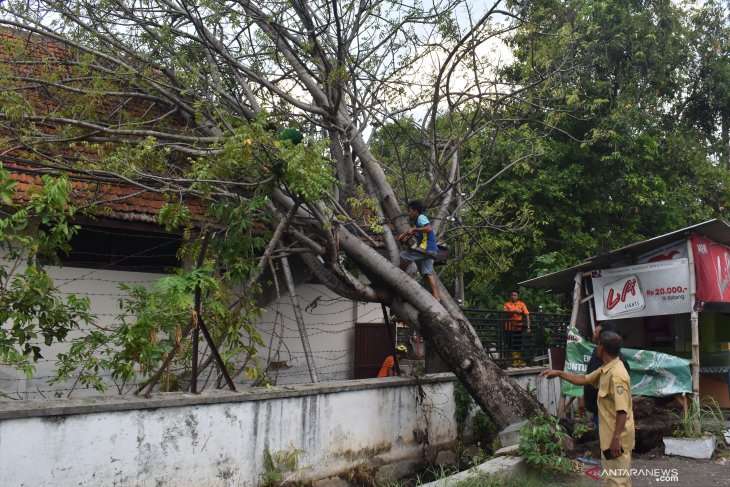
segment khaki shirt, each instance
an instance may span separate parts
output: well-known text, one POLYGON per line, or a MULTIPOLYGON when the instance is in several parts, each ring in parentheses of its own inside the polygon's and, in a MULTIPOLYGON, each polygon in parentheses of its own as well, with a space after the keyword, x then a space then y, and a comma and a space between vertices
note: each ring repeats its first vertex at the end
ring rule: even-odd
POLYGON ((602 451, 610 448, 611 441, 615 430, 617 411, 624 411, 628 414, 624 429, 621 434, 620 439, 621 446, 626 452, 630 452, 635 447, 635 429, 632 406, 630 378, 623 364, 618 357, 591 373, 585 376, 590 384, 599 389, 598 398, 600 447, 602 451))

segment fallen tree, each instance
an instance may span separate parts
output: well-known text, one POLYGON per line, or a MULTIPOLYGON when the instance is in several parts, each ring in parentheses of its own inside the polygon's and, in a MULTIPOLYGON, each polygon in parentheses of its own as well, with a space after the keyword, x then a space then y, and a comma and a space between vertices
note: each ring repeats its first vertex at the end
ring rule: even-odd
MULTIPOLYGON (((396 235, 409 227, 403 210, 406 198, 416 192, 434 208, 434 226, 445 236, 462 210, 480 214, 475 191, 515 165, 530 159, 536 150, 528 140, 496 174, 483 174, 479 164, 464 165, 459 156, 459 146, 476 137, 495 140, 511 127, 520 126, 519 104, 534 104, 564 66, 541 68, 517 85, 502 81, 500 60, 492 51, 505 49, 504 38, 527 27, 517 11, 498 1, 488 5, 462 0, 435 2, 430 8, 415 2, 368 1, 343 3, 314 0, 274 1, 103 0, 3 2, 1 24, 14 32, 13 51, 49 42, 62 49, 47 49, 43 69, 10 71, 0 75, 8 90, 0 116, 11 147, 50 166, 135 185, 164 194, 202 199, 217 223, 202 231, 207 243, 192 240, 190 248, 202 271, 223 276, 239 289, 236 312, 245 314, 262 271, 280 254, 300 255, 313 274, 340 295, 361 301, 382 303, 420 331, 464 384, 479 405, 502 427, 537 413, 541 409, 535 398, 507 377, 487 356, 468 320, 440 281, 441 302, 400 269, 396 235), (383 127, 409 113, 424 117, 420 124, 413 123, 427 158, 416 160, 386 161, 375 156, 365 135, 374 127, 383 127), (43 111, 23 101, 29 91, 44 91, 49 101, 43 111)), ((164 222, 185 225, 188 212, 177 202, 166 207, 164 222)), ((219 341, 240 339, 235 332, 219 335, 219 341)), ((18 68, 25 58, 16 56, 5 62, 18 68)))

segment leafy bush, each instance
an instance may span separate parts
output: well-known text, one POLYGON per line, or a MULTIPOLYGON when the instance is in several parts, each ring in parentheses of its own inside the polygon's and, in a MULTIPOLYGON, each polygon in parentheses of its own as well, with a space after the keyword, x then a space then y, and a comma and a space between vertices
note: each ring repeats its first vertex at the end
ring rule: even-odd
POLYGON ((577 416, 574 426, 572 436, 576 440, 581 439, 584 435, 590 431, 594 430, 594 423, 593 418, 591 414, 586 412, 581 415, 577 416))
MULTIPOLYGON (((459 382, 454 383, 454 390, 455 410, 454 415, 456 420, 458 431, 461 436, 464 432, 464 429, 472 412, 476 407, 474 402, 471 396, 464 386, 459 382)), ((472 430, 474 438, 479 441, 484 441, 493 437, 497 430, 497 426, 491 418, 480 409, 474 415, 472 421, 472 430)))
POLYGON ((520 431, 520 440, 518 450, 519 455, 523 457, 527 463, 541 470, 548 470, 560 472, 567 472, 571 470, 572 464, 564 455, 563 440, 569 436, 556 418, 548 415, 540 415, 531 419, 520 431))
POLYGON ((458 381, 454 383, 453 395, 454 393, 455 409, 454 414, 459 435, 463 434, 466 421, 469 416, 473 403, 471 396, 464 386, 458 381))
POLYGON ((480 439, 490 438, 497 432, 497 426, 491 418, 482 411, 478 411, 473 418, 473 426, 472 426, 474 437, 480 439))
POLYGON ((70 250, 69 241, 79 228, 69 223, 76 213, 68 198, 73 187, 67 177, 43 175, 37 185, 24 191, 20 203, 16 198, 21 192, 11 173, 0 164, 0 201, 2 208, 0 215, 0 252, 3 258, 0 267, 0 363, 24 372, 29 379, 35 370, 34 363, 45 358, 41 353, 40 343, 48 346, 65 341, 70 333, 82 324, 94 322, 95 317, 89 313, 90 302, 88 298, 60 292, 47 270, 47 265, 56 263, 59 254, 70 250))

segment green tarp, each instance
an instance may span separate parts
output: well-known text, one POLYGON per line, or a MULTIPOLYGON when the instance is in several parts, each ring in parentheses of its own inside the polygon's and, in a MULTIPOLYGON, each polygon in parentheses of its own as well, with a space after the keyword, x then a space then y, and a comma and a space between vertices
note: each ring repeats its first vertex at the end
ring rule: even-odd
MULTIPOLYGON (((692 391, 690 360, 658 352, 627 348, 622 348, 622 352, 629 364, 631 372, 632 395, 658 396, 665 396, 692 391)), ((590 357, 596 346, 582 338, 576 328, 571 328, 568 332, 568 342, 566 348, 566 356, 565 371, 577 374, 585 374, 590 357)), ((560 382, 562 395, 578 397, 583 396, 583 387, 574 385, 564 380, 560 382)))

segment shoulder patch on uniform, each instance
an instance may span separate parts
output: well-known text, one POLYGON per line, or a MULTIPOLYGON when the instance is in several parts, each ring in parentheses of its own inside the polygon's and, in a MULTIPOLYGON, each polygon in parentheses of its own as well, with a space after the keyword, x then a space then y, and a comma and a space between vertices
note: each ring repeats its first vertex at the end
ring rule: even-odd
POLYGON ((623 386, 623 385, 618 384, 620 385, 617 385, 616 390, 617 394, 621 395, 622 394, 623 394, 625 390, 623 386))

